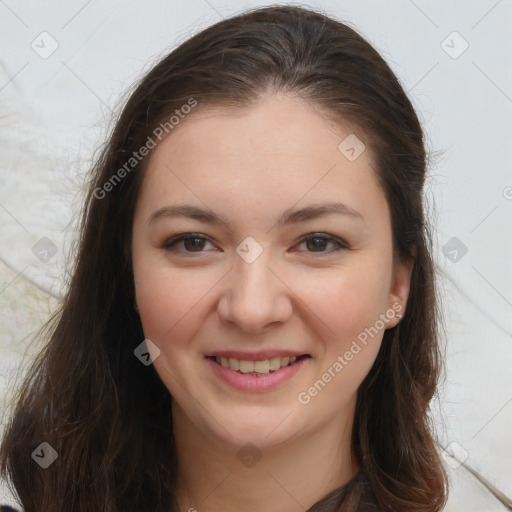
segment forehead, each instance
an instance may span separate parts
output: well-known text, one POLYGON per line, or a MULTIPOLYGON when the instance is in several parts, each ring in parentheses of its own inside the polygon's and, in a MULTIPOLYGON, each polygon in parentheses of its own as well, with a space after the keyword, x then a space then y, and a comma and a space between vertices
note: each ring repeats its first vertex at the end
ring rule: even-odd
POLYGON ((350 159, 338 146, 348 137, 356 136, 349 126, 337 123, 323 115, 317 108, 299 98, 286 95, 271 94, 261 99, 255 105, 239 110, 212 107, 201 109, 200 103, 193 114, 185 118, 151 154, 140 196, 143 206, 156 208, 179 202, 202 202, 218 212, 227 205, 238 205, 244 209, 259 206, 262 212, 268 211, 279 212, 299 201, 303 204, 328 200, 345 202, 356 210, 377 209, 387 208, 383 193, 378 185, 372 154, 368 146, 356 159, 350 159))

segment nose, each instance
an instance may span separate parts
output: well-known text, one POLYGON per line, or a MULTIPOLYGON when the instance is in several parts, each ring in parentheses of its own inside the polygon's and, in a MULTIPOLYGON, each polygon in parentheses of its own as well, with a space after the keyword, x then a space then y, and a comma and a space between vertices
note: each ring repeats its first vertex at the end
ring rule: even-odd
POLYGON ((282 278, 272 267, 264 251, 255 261, 249 263, 240 258, 236 260, 234 269, 228 273, 224 282, 224 289, 218 304, 217 312, 221 322, 232 327, 235 326, 246 333, 255 334, 260 334, 279 324, 286 322, 291 316, 293 312, 291 297, 291 292, 282 278))

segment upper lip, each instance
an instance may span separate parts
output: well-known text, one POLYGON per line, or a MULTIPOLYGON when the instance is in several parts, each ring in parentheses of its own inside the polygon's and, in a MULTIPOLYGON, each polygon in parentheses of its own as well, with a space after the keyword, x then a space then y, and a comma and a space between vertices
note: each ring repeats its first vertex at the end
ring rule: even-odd
POLYGON ((213 357, 213 356, 229 358, 233 358, 241 360, 256 361, 274 358, 275 357, 298 357, 304 355, 309 355, 304 352, 293 351, 289 350, 274 350, 265 350, 250 352, 235 350, 226 350, 212 351, 204 355, 207 357, 213 357))

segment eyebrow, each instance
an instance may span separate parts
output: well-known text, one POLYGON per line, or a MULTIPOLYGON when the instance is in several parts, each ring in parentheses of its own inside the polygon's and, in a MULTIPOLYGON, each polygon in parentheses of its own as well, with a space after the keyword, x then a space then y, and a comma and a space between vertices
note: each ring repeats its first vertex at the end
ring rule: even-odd
MULTIPOLYGON (((342 203, 336 202, 328 202, 309 205, 303 208, 294 210, 293 208, 286 209, 277 222, 280 226, 311 220, 323 216, 333 214, 341 215, 365 222, 363 216, 351 207, 342 203)), ((223 225, 229 229, 229 225, 227 221, 223 216, 216 213, 211 210, 205 209, 193 205, 183 204, 185 205, 168 206, 162 207, 151 214, 148 220, 148 224, 162 218, 183 217, 191 218, 204 223, 223 225)))

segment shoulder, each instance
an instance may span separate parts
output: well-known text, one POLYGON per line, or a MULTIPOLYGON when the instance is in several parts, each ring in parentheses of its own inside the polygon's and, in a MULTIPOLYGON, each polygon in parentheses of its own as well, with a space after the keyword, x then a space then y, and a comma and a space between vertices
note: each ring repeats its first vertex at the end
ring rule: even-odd
POLYGON ((9 506, 4 505, 0 505, 0 512, 19 512, 18 510, 13 508, 9 506))

